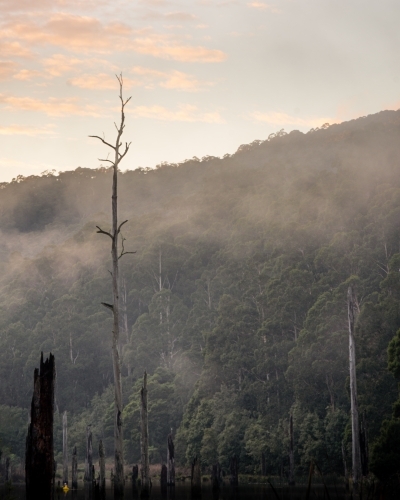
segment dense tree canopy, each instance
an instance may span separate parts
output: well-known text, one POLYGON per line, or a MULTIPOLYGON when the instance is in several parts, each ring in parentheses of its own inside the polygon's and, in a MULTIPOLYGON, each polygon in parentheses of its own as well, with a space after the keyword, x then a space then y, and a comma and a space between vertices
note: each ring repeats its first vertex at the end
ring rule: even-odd
MULTIPOLYGON (((356 333, 360 412, 367 418, 377 474, 384 467, 378 460, 387 442, 399 434, 399 416, 392 417, 392 406, 398 396, 396 378, 400 372, 400 334, 400 310, 400 112, 386 112, 303 134, 279 132, 265 141, 256 141, 223 158, 208 157, 120 173, 120 219, 130 219, 124 227, 125 248, 137 252, 121 261, 123 382, 125 403, 124 418, 127 460, 139 460, 139 392, 143 370, 149 371, 150 441, 153 461, 165 460, 167 433, 174 428, 178 461, 186 464, 197 454, 205 467, 218 460, 226 468, 233 453, 239 456, 241 471, 259 472, 264 452, 268 473, 277 473, 288 467, 288 418, 293 413, 296 446, 295 461, 299 472, 305 472, 312 457, 325 472, 343 473, 342 442, 349 456, 348 346, 346 292, 350 283, 356 287, 358 302, 356 333)), ((96 234, 96 224, 106 229, 110 226, 109 199, 111 171, 104 167, 94 170, 79 168, 73 171, 18 178, 0 185, 0 395, 1 447, 18 457, 23 453, 23 442, 32 389, 32 374, 42 351, 55 353, 57 371, 56 418, 58 434, 62 411, 70 412, 70 442, 83 457, 85 425, 91 423, 95 439, 102 438, 109 456, 112 452, 112 411, 111 314, 99 303, 111 302, 109 280, 110 257, 107 244, 96 234)), ((62 436, 56 435, 59 451, 62 436)))

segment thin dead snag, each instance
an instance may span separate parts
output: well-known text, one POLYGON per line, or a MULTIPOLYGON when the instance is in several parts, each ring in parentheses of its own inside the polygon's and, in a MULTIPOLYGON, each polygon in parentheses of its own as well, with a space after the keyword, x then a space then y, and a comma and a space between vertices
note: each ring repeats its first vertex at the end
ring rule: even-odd
POLYGON ((66 410, 63 414, 63 485, 66 484, 68 485, 68 449, 67 428, 67 414, 66 410))
POLYGON ((119 127, 115 122, 114 124, 117 131, 117 137, 114 145, 109 143, 103 138, 99 136, 88 136, 97 138, 104 144, 113 150, 114 154, 114 159, 99 159, 100 161, 110 163, 113 169, 112 200, 112 227, 111 231, 106 231, 97 226, 97 233, 103 234, 109 236, 112 241, 111 247, 112 265, 113 305, 109 304, 103 303, 106 307, 112 310, 113 316, 112 349, 113 369, 115 394, 114 429, 115 456, 114 491, 115 496, 122 496, 124 490, 123 449, 122 406, 122 390, 119 337, 119 260, 124 254, 135 253, 125 251, 124 244, 124 239, 121 234, 122 243, 121 246, 121 252, 118 251, 118 241, 122 226, 128 221, 118 222, 118 206, 117 202, 118 188, 118 168, 121 161, 129 151, 130 143, 125 143, 122 153, 120 149, 122 146, 121 137, 125 127, 125 107, 132 97, 124 100, 123 95, 123 82, 122 75, 117 76, 120 91, 119 96, 121 107, 121 117, 119 127))
POLYGON ((148 422, 148 407, 147 374, 145 370, 143 380, 143 386, 140 393, 141 399, 141 480, 142 486, 141 497, 146 498, 149 496, 151 487, 149 469, 149 445, 148 422))

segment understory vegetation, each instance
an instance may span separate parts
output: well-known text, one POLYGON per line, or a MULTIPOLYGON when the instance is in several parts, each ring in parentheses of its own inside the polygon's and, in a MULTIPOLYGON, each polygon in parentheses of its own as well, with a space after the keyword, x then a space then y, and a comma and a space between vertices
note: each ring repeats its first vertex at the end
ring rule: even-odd
MULTIPOLYGON (((150 454, 153 464, 166 460, 166 437, 173 428, 178 463, 186 466, 197 454, 205 468, 218 461, 227 469, 232 454, 238 455, 241 473, 260 474, 263 454, 268 475, 286 474, 289 464, 289 414, 293 414, 296 473, 306 475, 312 457, 325 474, 344 474, 343 454, 351 466, 351 443, 346 292, 350 284, 356 288, 358 307, 356 338, 359 407, 368 425, 371 469, 384 480, 400 470, 400 406, 397 381, 400 377, 400 300, 400 112, 385 112, 338 125, 325 126, 305 134, 279 132, 268 139, 241 146, 234 155, 187 160, 180 164, 163 164, 154 170, 140 168, 119 173, 119 219, 130 221, 123 226, 124 249, 137 252, 121 259, 121 347, 123 367, 125 459, 131 464, 140 460, 139 394, 144 370, 148 371, 150 454)), ((23 459, 34 371, 42 352, 55 354, 57 372, 55 445, 59 453, 62 447, 61 412, 68 411, 70 448, 76 445, 80 459, 84 457, 86 425, 91 425, 95 447, 102 438, 109 458, 113 453, 113 401, 111 347, 112 315, 100 302, 112 302, 109 270, 112 263, 108 245, 96 232, 96 226, 110 227, 110 168, 92 170, 79 167, 73 171, 18 178, 0 185, 0 449, 17 463, 23 459)))

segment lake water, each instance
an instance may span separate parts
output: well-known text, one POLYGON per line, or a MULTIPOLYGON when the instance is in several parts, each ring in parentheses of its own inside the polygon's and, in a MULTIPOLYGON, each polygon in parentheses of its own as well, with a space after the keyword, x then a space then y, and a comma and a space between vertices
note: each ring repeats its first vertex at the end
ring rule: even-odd
MULTIPOLYGON (((276 486, 275 491, 268 485, 245 485, 234 488, 224 484, 219 492, 213 492, 209 486, 202 487, 201 496, 192 494, 190 485, 178 484, 175 488, 162 491, 158 484, 153 486, 149 500, 305 500, 307 487, 296 487, 292 488, 276 486)), ((314 486, 309 497, 310 500, 320 499, 328 500, 349 499, 350 497, 342 487, 329 488, 326 492, 323 486, 314 486)), ((67 492, 55 491, 54 500, 96 500, 95 495, 89 490, 82 487, 80 490, 67 492)), ((25 500, 25 487, 16 485, 10 488, 0 487, 0 500, 25 500)), ((140 490, 134 490, 127 486, 125 493, 124 500, 140 500, 140 490)), ((399 492, 387 490, 384 499, 391 500, 400 497, 399 492)), ((372 490, 363 494, 363 500, 379 498, 378 494, 374 495, 372 490)), ((112 489, 106 491, 106 500, 115 500, 112 489)))

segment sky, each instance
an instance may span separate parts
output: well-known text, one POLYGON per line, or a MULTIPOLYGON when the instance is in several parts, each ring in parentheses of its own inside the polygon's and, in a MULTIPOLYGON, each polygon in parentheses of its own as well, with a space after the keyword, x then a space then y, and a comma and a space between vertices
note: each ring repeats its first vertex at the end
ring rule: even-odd
POLYGON ((78 167, 98 168, 108 152, 106 146, 88 135, 98 135, 113 143, 116 136, 114 125, 120 118, 117 74, 123 76, 125 97, 132 97, 126 109, 126 125, 123 140, 133 143, 121 166, 121 170, 155 166, 163 162, 178 163, 193 157, 220 156, 234 153, 240 145, 266 139, 268 135, 282 129, 287 132, 296 129, 306 132, 325 123, 336 123, 400 106, 400 31, 398 27, 400 4, 397 0, 185 0, 0 0, 0 182, 8 182, 19 176, 39 175, 44 172, 73 170, 78 167))

